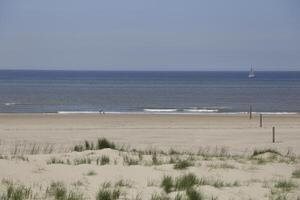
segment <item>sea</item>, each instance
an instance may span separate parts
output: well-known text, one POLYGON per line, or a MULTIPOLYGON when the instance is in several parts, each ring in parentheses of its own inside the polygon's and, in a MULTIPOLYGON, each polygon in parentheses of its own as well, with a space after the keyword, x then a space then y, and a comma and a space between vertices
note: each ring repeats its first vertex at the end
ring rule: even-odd
POLYGON ((206 71, 114 71, 66 71, 10 70, 0 70, 0 113, 58 113, 62 114, 75 113, 107 113, 124 114, 131 113, 162 114, 228 114, 247 113, 251 105, 254 112, 263 113, 295 114, 300 112, 300 72, 280 71, 256 71, 256 78, 248 78, 248 71, 217 71, 212 72, 206 71))

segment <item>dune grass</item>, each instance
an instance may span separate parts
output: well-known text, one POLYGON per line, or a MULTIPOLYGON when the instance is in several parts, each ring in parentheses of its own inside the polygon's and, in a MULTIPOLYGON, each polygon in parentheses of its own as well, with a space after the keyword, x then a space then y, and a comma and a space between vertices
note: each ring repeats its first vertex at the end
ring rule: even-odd
POLYGON ((282 154, 278 151, 274 149, 265 149, 259 150, 255 149, 252 154, 252 157, 267 153, 277 154, 278 155, 282 156, 282 154))
POLYGON ((96 148, 97 150, 106 149, 104 148, 116 149, 116 147, 115 143, 114 143, 110 141, 105 138, 99 138, 97 141, 96 148))
POLYGON ((161 183, 161 187, 163 188, 166 193, 168 193, 172 192, 172 189, 174 186, 173 178, 170 176, 164 176, 161 183))
POLYGON ((120 190, 116 188, 110 189, 112 188, 105 187, 101 187, 103 188, 99 189, 96 195, 96 200, 115 200, 119 199, 119 198, 121 194, 120 190))
POLYGON ((95 146, 93 142, 88 142, 90 141, 86 140, 81 144, 78 144, 74 146, 73 151, 80 152, 88 150, 99 150, 107 148, 114 149, 116 149, 116 146, 114 142, 112 142, 105 138, 100 138, 96 141, 96 145, 95 146))
POLYGON ((292 177, 295 178, 300 178, 300 169, 297 169, 292 172, 292 177))
POLYGON ((91 170, 87 172, 86 175, 87 176, 94 176, 98 174, 93 170, 91 170))
POLYGON ((181 160, 175 161, 174 168, 175 169, 181 170, 186 169, 189 167, 194 165, 190 160, 186 159, 187 160, 181 160))
POLYGON ((77 158, 73 160, 73 164, 76 165, 87 164, 91 164, 92 160, 90 158, 86 157, 87 158, 77 158))
POLYGON ((154 193, 153 195, 152 193, 151 200, 171 200, 171 198, 167 196, 167 195, 163 193, 159 194, 158 193, 154 193))
POLYGON ((66 164, 64 160, 59 159, 55 157, 51 157, 50 160, 47 161, 47 164, 66 164))
POLYGON ((83 194, 77 191, 68 191, 68 190, 65 185, 61 182, 52 182, 50 186, 47 190, 46 192, 48 197, 49 196, 55 199, 56 200, 83 200, 84 198, 83 194))
POLYGON ((110 158, 107 156, 104 155, 99 158, 97 158, 97 162, 96 160, 97 165, 106 165, 110 163, 110 158))
POLYGON ((7 182, 6 184, 6 188, 3 194, 0 194, 0 199, 3 200, 21 200, 30 199, 32 196, 32 190, 30 187, 22 186, 24 185, 15 184, 12 182, 7 182))
POLYGON ((131 165, 138 165, 139 163, 139 159, 136 159, 132 157, 126 155, 124 156, 123 157, 123 163, 130 166, 131 165))
POLYGON ((206 165, 208 166, 207 167, 211 168, 212 169, 234 169, 237 168, 233 165, 228 163, 219 163, 215 164, 211 163, 206 165))
POLYGON ((288 192, 298 187, 296 183, 291 180, 280 180, 276 182, 274 186, 275 188, 280 189, 283 191, 287 191, 288 192))
POLYGON ((204 200, 204 196, 202 195, 203 194, 193 188, 189 188, 191 189, 186 190, 186 195, 188 198, 188 200, 204 200))
POLYGON ((175 179, 170 176, 164 176, 161 182, 160 187, 167 193, 173 192, 174 191, 178 191, 187 190, 192 188, 195 186, 208 185, 212 186, 216 188, 229 187, 236 187, 240 186, 240 183, 236 181, 232 183, 221 181, 223 180, 217 179, 210 179, 203 177, 198 178, 197 176, 192 173, 188 173, 177 177, 175 179))
POLYGON ((180 176, 175 179, 175 184, 174 184, 176 189, 179 190, 185 190, 190 188, 193 187, 193 186, 198 184, 199 182, 198 178, 194 174, 190 173, 188 174, 187 174, 180 176))
POLYGON ((133 185, 133 183, 128 180, 121 179, 115 183, 115 187, 124 187, 131 188, 133 185))

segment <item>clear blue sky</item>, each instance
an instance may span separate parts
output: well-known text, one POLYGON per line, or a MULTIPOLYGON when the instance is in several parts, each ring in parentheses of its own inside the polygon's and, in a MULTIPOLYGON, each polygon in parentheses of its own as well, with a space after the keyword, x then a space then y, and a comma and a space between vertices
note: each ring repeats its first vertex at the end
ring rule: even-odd
POLYGON ((294 0, 104 0, 0 0, 0 69, 61 69, 132 70, 248 70, 251 64, 258 70, 300 70, 300 0, 294 0))

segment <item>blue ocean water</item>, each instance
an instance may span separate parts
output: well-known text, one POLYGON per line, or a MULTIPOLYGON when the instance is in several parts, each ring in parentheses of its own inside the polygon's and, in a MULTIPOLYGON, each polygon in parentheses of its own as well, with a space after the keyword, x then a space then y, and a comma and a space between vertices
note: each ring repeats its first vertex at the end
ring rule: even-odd
POLYGON ((300 112, 300 72, 256 72, 256 76, 253 80, 248 78, 248 72, 131 72, 87 71, 44 71, 0 70, 0 113, 49 113, 66 111, 86 111, 97 112, 101 110, 108 112, 126 112, 167 113, 213 113, 247 112, 251 104, 255 112, 300 112))

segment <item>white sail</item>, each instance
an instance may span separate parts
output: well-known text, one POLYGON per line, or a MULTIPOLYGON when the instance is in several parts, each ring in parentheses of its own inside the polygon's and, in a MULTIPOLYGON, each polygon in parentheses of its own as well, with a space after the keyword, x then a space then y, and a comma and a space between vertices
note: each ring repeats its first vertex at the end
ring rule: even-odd
POLYGON ((255 77, 255 73, 253 68, 251 66, 251 69, 248 76, 250 78, 254 78, 255 77))

